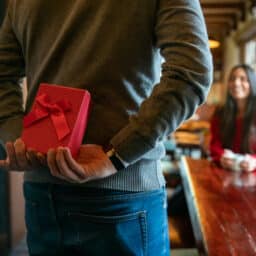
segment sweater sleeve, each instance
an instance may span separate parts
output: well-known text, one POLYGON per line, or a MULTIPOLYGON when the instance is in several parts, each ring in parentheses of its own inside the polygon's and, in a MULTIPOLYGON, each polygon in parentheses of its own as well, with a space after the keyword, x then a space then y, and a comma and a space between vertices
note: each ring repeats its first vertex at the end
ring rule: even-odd
POLYGON ((0 29, 0 100, 1 104, 0 113, 0 138, 2 141, 13 140, 19 136, 21 129, 22 120, 23 112, 23 108, 22 89, 20 85, 20 81, 25 75, 24 66, 24 61, 21 49, 14 32, 12 29, 12 25, 9 11, 12 10, 9 3, 9 7, 2 25, 0 29))
POLYGON ((211 132, 210 151, 211 156, 213 160, 214 161, 218 163, 220 162, 220 159, 223 153, 224 153, 224 149, 222 145, 220 134, 220 122, 218 118, 214 117, 213 117, 211 121, 211 126, 210 128, 211 132))
POLYGON ((212 81, 212 60, 208 44, 208 39, 205 24, 200 5, 198 0, 177 0, 173 1, 165 0, 160 0, 159 3, 155 27, 155 32, 156 44, 165 60, 162 66, 162 76, 159 84, 155 85, 152 93, 142 104, 137 115, 131 117, 128 125, 122 129, 117 135, 112 138, 111 143, 124 161, 128 163, 132 163, 138 160, 146 153, 155 147, 159 141, 172 132, 179 126, 181 122, 188 118, 193 114, 195 110, 205 99, 212 81))

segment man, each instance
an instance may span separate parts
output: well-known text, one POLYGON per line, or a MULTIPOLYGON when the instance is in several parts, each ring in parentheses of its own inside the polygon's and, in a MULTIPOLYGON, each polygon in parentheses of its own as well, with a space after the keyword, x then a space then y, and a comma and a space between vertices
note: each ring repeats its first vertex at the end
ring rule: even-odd
POLYGON ((0 165, 9 170, 25 171, 24 191, 26 202, 26 221, 28 232, 28 246, 31 255, 169 255, 168 226, 167 227, 165 184, 159 162, 164 153, 163 141, 166 136, 175 130, 180 123, 191 116, 198 105, 204 101, 211 83, 212 67, 207 35, 199 1, 181 0, 172 1, 166 0, 110 0, 106 1, 98 0, 57 1, 39 0, 10 0, 0 36, 0 128, 1 139, 6 143, 7 157, 0 165), (93 104, 87 129, 77 160, 72 157, 68 148, 50 149, 46 156, 27 148, 20 138, 21 123, 24 113, 22 106, 22 97, 19 81, 23 76, 27 76, 28 90, 25 112, 29 111, 40 83, 44 82, 79 88, 84 88, 91 92, 93 104), (160 70, 161 54, 164 60, 160 70))

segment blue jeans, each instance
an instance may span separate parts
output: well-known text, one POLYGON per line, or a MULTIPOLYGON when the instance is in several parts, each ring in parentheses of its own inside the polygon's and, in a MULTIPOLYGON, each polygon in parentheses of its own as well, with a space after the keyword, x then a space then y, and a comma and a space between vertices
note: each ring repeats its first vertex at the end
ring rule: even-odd
POLYGON ((29 250, 31 256, 47 256, 54 255, 58 256, 65 255, 69 256, 73 255, 100 256, 124 256, 128 255, 149 256, 170 256, 165 188, 156 191, 142 192, 126 192, 98 189, 66 186, 62 185, 42 184, 24 182, 24 191, 26 206, 27 241, 29 250))

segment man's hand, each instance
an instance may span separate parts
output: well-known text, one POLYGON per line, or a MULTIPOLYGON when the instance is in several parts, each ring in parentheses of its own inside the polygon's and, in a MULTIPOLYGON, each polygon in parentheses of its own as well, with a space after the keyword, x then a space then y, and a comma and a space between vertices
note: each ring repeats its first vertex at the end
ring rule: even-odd
POLYGON ((92 180, 101 179, 109 176, 116 173, 117 171, 103 150, 101 146, 97 145, 90 144, 88 145, 81 145, 78 157, 75 159, 73 158, 69 149, 68 148, 60 147, 57 149, 49 149, 47 156, 47 162, 50 169, 52 175, 61 179, 71 182, 79 183, 83 183, 92 180))
POLYGON ((7 158, 4 160, 0 160, 0 167, 11 171, 29 171, 38 168, 38 167, 46 164, 46 159, 43 155, 43 154, 39 153, 32 149, 27 149, 23 141, 19 138, 14 143, 12 142, 7 142, 6 145, 6 150, 7 158))

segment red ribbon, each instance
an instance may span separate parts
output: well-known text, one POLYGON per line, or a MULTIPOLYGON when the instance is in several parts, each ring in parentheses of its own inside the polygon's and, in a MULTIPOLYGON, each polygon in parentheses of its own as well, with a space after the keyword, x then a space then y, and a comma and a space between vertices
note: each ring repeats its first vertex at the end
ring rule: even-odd
POLYGON ((50 117, 53 123, 53 125, 57 134, 58 140, 62 140, 65 137, 70 133, 70 129, 65 116, 65 112, 71 110, 71 105, 69 101, 65 100, 61 100, 56 102, 52 102, 47 94, 44 93, 36 97, 36 105, 30 113, 24 117, 23 123, 24 127, 28 127, 32 125, 32 124, 41 120, 49 116, 50 114, 50 117))

